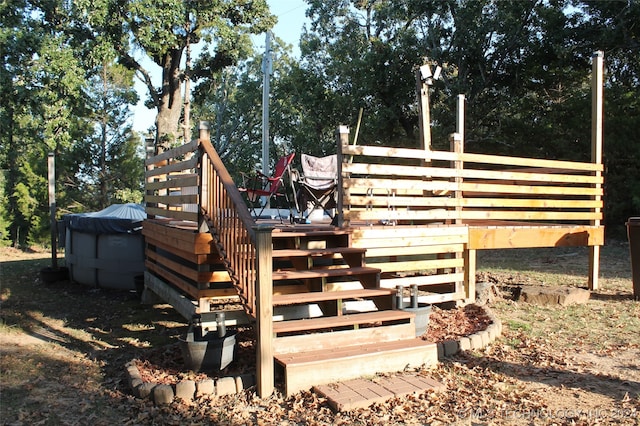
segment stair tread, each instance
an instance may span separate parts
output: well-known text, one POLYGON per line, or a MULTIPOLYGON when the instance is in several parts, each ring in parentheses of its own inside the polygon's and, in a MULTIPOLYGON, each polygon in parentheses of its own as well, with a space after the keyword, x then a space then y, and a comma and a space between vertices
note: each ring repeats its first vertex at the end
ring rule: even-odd
POLYGON ((277 228, 273 230, 272 234, 272 238, 306 237, 327 236, 331 236, 348 235, 352 233, 352 230, 340 229, 329 229, 328 230, 326 226, 324 229, 310 229, 306 230, 302 229, 277 228))
POLYGON ((274 333, 302 331, 317 329, 339 327, 385 321, 394 321, 414 318, 415 314, 409 311, 397 310, 386 310, 382 311, 378 311, 345 315, 294 320, 284 321, 277 321, 273 323, 273 329, 274 333))
POLYGON ((272 272, 272 278, 274 281, 281 280, 306 279, 328 277, 355 276, 369 274, 379 274, 381 269, 370 267, 351 267, 349 268, 318 269, 300 270, 281 270, 272 272))
POLYGON ((281 364, 286 366, 320 362, 335 359, 340 359, 352 357, 358 357, 388 352, 410 350, 417 348, 428 347, 435 344, 418 338, 414 338, 383 342, 377 342, 331 348, 331 350, 325 349, 275 355, 275 359, 281 364))
POLYGON ((279 305, 298 304, 343 299, 365 298, 379 296, 392 295, 396 293, 396 289, 387 289, 382 288, 378 289, 365 289, 349 290, 335 291, 313 292, 273 295, 273 305, 279 305))
POLYGON ((336 247, 334 248, 310 249, 274 249, 272 252, 272 257, 275 258, 302 257, 326 256, 327 255, 338 254, 365 253, 367 249, 352 247, 336 247))

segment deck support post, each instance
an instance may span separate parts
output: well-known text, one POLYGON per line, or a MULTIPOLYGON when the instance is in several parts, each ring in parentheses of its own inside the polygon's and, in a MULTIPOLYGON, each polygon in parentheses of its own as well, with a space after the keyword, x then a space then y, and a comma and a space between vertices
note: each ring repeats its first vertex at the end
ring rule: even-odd
POLYGON ((257 329, 256 348, 256 379, 258 395, 263 398, 270 396, 274 389, 274 360, 273 337, 273 305, 272 300, 273 294, 272 271, 272 226, 259 225, 254 227, 256 239, 256 308, 256 325, 257 329))
POLYGON ((338 193, 337 198, 336 214, 338 227, 349 227, 349 220, 345 221, 344 216, 343 194, 344 190, 343 185, 343 178, 342 171, 343 157, 342 153, 344 148, 348 147, 349 143, 349 128, 345 125, 340 125, 336 131, 337 145, 337 168, 338 166, 337 175, 338 179, 337 186, 338 193))
POLYGON ((475 303, 476 283, 475 275, 476 273, 476 249, 469 249, 467 244, 467 247, 464 252, 464 256, 465 292, 465 300, 469 303, 475 303))
MULTIPOLYGON (((604 52, 598 51, 592 55, 592 127, 592 162, 596 164, 602 164, 603 136, 603 109, 604 73, 604 52)), ((599 285, 600 251, 600 246, 595 245, 590 247, 589 260, 589 289, 593 291, 598 289, 599 285)), ((600 226, 600 219, 591 221, 591 226, 600 226)), ((599 195, 595 197, 595 201, 601 201, 602 197, 599 195)), ((597 171, 596 176, 600 177, 603 172, 597 171)), ((601 209, 597 207, 596 212, 601 212, 601 209)), ((602 184, 597 184, 596 188, 600 188, 602 184)))

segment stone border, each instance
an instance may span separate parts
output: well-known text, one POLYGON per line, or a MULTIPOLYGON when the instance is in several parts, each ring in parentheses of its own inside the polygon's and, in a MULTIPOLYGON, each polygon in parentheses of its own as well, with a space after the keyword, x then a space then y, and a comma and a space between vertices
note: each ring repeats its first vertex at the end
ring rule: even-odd
POLYGON ((485 347, 502 335, 502 321, 486 306, 481 306, 492 323, 488 325, 486 329, 464 337, 462 337, 457 340, 448 340, 437 343, 438 359, 441 360, 447 357, 452 356, 462 351, 471 350, 478 350, 485 347))
POLYGON ((220 396, 238 393, 255 385, 255 376, 251 374, 247 374, 233 377, 223 377, 216 379, 208 379, 197 382, 193 380, 183 380, 174 385, 163 384, 159 384, 151 382, 144 382, 134 360, 125 364, 129 380, 128 382, 134 396, 143 399, 151 399, 156 405, 169 404, 176 398, 186 401, 193 401, 195 397, 206 396, 220 396))
MULTIPOLYGON (((156 405, 169 404, 176 398, 188 401, 193 401, 195 397, 206 396, 219 396, 238 393, 255 385, 255 375, 248 374, 232 377, 223 377, 216 379, 208 379, 200 381, 184 380, 174 385, 160 384, 149 382, 144 382, 134 360, 125 365, 129 377, 128 384, 137 398, 148 398, 154 401, 156 405)), ((487 316, 492 322, 486 329, 456 340, 447 340, 437 344, 438 361, 442 360, 447 357, 452 356, 462 351, 482 349, 502 335, 502 322, 487 306, 482 306, 487 316)))

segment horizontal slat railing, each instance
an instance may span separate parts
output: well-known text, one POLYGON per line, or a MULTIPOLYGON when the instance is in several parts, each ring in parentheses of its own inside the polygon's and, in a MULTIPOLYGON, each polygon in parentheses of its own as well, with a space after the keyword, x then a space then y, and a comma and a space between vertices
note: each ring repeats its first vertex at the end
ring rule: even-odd
POLYGON ((199 218, 198 214, 199 206, 199 180, 198 176, 199 158, 195 155, 197 148, 197 140, 193 142, 171 149, 145 160, 146 171, 145 176, 145 201, 147 214, 151 216, 157 216, 197 222, 199 218))
POLYGON ((363 221, 369 224, 418 224, 447 221, 501 220, 552 223, 588 223, 602 218, 602 164, 464 153, 346 145, 342 147, 342 155, 347 161, 342 161, 343 215, 344 222, 363 221))
POLYGON ((210 229, 232 281, 235 286, 248 314, 255 317, 256 313, 256 250, 254 226, 255 222, 251 216, 234 182, 211 143, 209 139, 201 139, 200 144, 202 151, 202 176, 203 180, 202 211, 207 216, 210 229))

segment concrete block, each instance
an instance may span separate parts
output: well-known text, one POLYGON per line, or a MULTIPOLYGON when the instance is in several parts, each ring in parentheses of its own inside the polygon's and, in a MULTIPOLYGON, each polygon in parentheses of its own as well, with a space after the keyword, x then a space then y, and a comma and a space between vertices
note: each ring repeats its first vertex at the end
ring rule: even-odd
POLYGON ((471 349, 476 350, 480 349, 483 347, 482 340, 481 336, 477 333, 476 333, 469 336, 470 341, 471 345, 471 349))
POLYGON ((149 382, 143 382, 143 383, 135 388, 134 393, 137 397, 144 398, 149 398, 151 395, 156 385, 155 383, 149 382))
POLYGON ((216 385, 216 394, 219 396, 225 395, 232 394, 236 393, 236 385, 235 378, 231 377, 224 377, 217 380, 216 385))
POLYGON ((462 351, 466 351, 471 349, 471 342, 469 338, 470 337, 461 337, 459 341, 460 350, 462 351))
POLYGON ((192 401, 196 392, 196 385, 195 381, 191 380, 185 380, 177 383, 176 386, 175 396, 185 401, 192 401))
POLYGON ((447 356, 451 356, 456 354, 460 350, 460 346, 458 341, 456 340, 448 340, 443 342, 444 351, 444 355, 447 356))
POLYGON ((487 331, 488 330, 483 330, 478 333, 480 336, 482 342, 482 346, 483 348, 487 346, 491 343, 491 340, 487 331))
POLYGON ((254 375, 250 374, 246 374, 235 377, 236 387, 236 392, 240 392, 251 387, 255 385, 255 379, 254 375))
POLYGON ((135 389, 144 383, 142 379, 135 378, 135 379, 130 380, 130 386, 134 393, 135 395, 135 389))
POLYGON ((436 346, 437 348, 437 358, 439 359, 443 359, 445 356, 444 346, 442 342, 438 342, 436 346))
POLYGON ((171 385, 161 384, 155 386, 153 390, 153 399, 156 405, 160 405, 169 404, 173 401, 174 397, 174 391, 171 385))
POLYGON ((196 386, 196 395, 198 396, 215 394, 215 385, 213 380, 211 379, 206 379, 208 380, 203 380, 197 383, 196 386))

